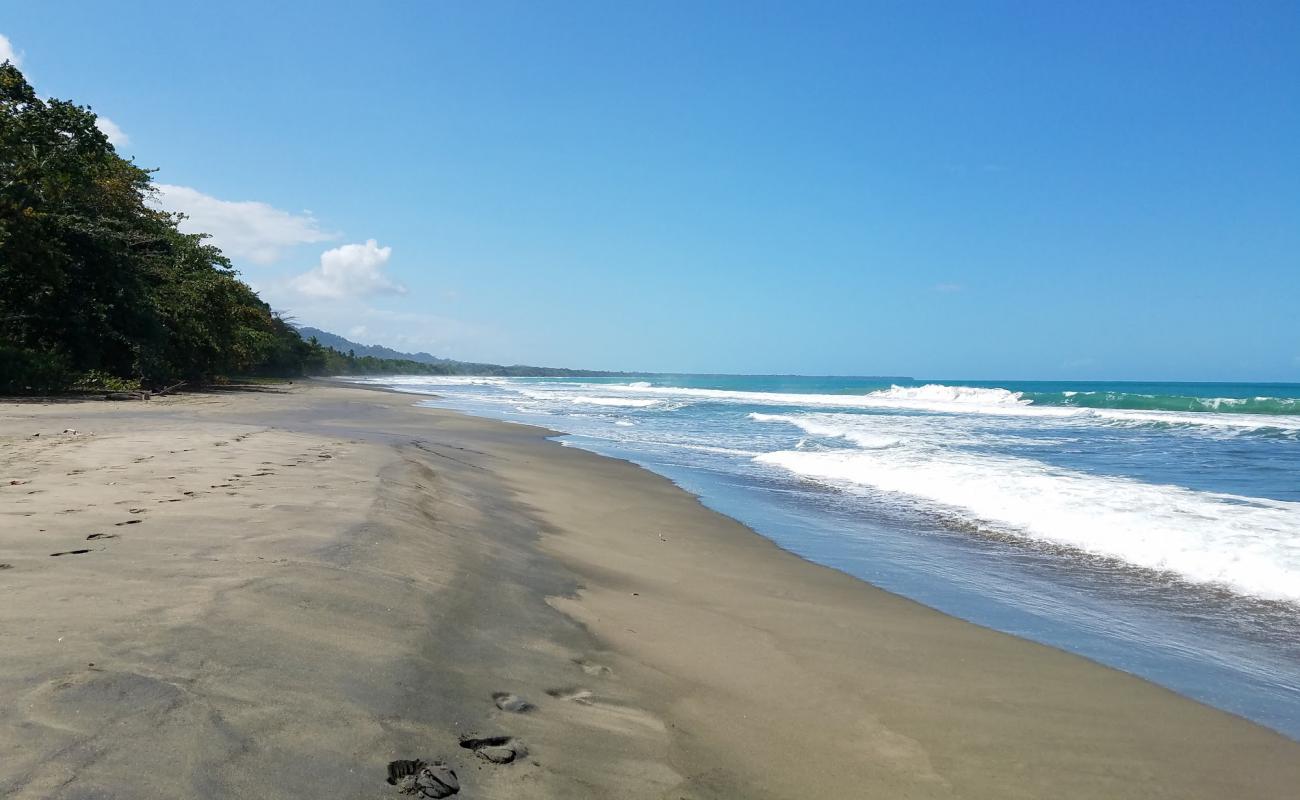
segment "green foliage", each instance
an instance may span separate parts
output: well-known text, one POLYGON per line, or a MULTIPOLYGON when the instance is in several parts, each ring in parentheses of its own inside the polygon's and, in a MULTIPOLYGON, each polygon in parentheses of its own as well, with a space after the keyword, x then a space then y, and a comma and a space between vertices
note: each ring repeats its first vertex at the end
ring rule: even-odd
POLYGON ((0 63, 0 393, 47 393, 65 390, 112 391, 166 386, 181 382, 218 382, 231 375, 261 378, 324 374, 419 374, 570 375, 595 373, 455 362, 424 355, 426 362, 342 352, 303 337, 240 280, 228 259, 202 235, 180 232, 181 216, 156 210, 147 203, 153 191, 150 172, 119 156, 97 125, 91 110, 65 101, 40 99, 15 65, 0 63))
POLYGON ((92 370, 76 376, 70 380, 68 389, 78 392, 128 392, 140 390, 139 382, 134 380, 121 378, 98 370, 92 370))
POLYGON ((0 394, 43 394, 60 390, 68 384, 73 374, 65 360, 57 353, 40 352, 10 345, 0 341, 0 394))
POLYGON ((237 277, 228 260, 202 236, 179 231, 180 217, 149 207, 150 172, 117 155, 89 109, 64 101, 39 99, 16 66, 0 64, 0 392, 49 392, 80 384, 86 387, 108 386, 114 380, 147 387, 186 381, 205 381, 226 373, 296 376, 324 359, 237 277))

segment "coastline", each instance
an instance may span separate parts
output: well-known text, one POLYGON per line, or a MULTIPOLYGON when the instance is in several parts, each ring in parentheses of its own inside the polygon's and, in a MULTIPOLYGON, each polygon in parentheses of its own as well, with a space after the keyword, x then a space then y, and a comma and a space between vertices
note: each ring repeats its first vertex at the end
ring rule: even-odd
POLYGON ((413 396, 319 383, 279 391, 195 395, 147 404, 3 404, 0 426, 6 537, 0 541, 0 638, 15 643, 0 667, 0 693, 20 700, 0 712, 0 793, 17 797, 396 796, 383 780, 389 759, 439 757, 456 765, 466 797, 1112 797, 1281 797, 1300 783, 1300 743, 1083 658, 961 621, 799 558, 641 467, 547 441, 548 431, 415 406, 413 396), (496 766, 457 744, 466 733, 518 737, 530 755, 496 766), (537 707, 523 715, 496 708, 493 693, 518 693, 537 707))

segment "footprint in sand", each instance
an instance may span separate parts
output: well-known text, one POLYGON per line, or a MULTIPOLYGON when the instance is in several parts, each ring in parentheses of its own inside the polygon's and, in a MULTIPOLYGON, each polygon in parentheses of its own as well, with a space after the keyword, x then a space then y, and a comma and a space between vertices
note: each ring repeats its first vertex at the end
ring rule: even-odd
POLYGON ((566 688, 560 688, 548 689, 546 693, 550 696, 559 699, 579 703, 585 705, 590 705, 594 704, 594 693, 589 690, 583 689, 576 687, 570 687, 566 688))
POLYGON ((115 526, 121 526, 139 524, 143 521, 139 519, 132 519, 124 521, 116 523, 115 522, 115 526))
POLYGON ((88 540, 108 539, 115 538, 119 538, 118 534, 102 533, 92 533, 85 538, 88 540))
POLYGON ((389 763, 387 783, 398 788, 399 793, 432 798, 444 798, 457 794, 460 788, 459 781, 454 771, 442 761, 425 762, 418 760, 398 760, 389 763))
POLYGON ((477 756, 496 764, 508 764, 527 756, 527 749, 521 740, 508 736, 475 737, 471 736, 462 736, 460 740, 460 747, 473 751, 477 756))
POLYGON ((548 689, 546 693, 553 698, 578 704, 589 710, 585 712, 583 719, 586 723, 613 731, 622 731, 646 728, 657 731, 665 730, 664 723, 659 718, 647 711, 599 697, 592 691, 579 687, 548 689))
POLYGON ((75 550, 58 552, 50 554, 51 557, 58 557, 66 555, 85 554, 93 551, 89 549, 79 549, 75 550))
POLYGON ((589 660, 584 658, 577 658, 572 661, 576 665, 586 674, 590 676, 605 676, 610 675, 612 671, 609 667, 589 660))
POLYGON ((512 713, 528 713, 535 709, 534 705, 518 695, 504 692, 495 692, 492 697, 498 709, 512 713))

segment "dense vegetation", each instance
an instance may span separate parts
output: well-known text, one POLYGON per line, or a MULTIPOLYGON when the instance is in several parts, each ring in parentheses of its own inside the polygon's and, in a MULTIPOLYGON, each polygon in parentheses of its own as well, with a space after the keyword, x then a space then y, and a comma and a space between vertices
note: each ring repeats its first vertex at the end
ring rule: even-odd
POLYGON ((183 217, 151 208, 151 172, 121 157, 97 126, 94 112, 68 101, 40 99, 15 65, 0 63, 0 393, 43 393, 70 389, 151 388, 182 382, 204 383, 230 376, 294 376, 306 374, 421 373, 545 374, 552 371, 436 360, 434 364, 345 354, 303 337, 240 280, 228 259, 202 235, 182 233, 177 226, 183 217))
POLYGON ((383 358, 365 355, 357 355, 354 351, 341 352, 331 347, 321 347, 314 338, 308 344, 318 347, 321 354, 320 366, 313 363, 309 374, 348 375, 365 375, 388 374, 512 376, 569 377, 614 376, 632 374, 625 373, 579 370, 518 365, 502 365, 441 359, 431 362, 397 358, 383 358))
POLYGON ((82 384, 127 383, 154 386, 231 374, 291 375, 304 373, 321 355, 237 278, 228 260, 202 236, 180 232, 179 216, 150 208, 150 172, 117 155, 89 109, 61 100, 41 100, 13 64, 0 64, 0 392, 45 392, 82 384))

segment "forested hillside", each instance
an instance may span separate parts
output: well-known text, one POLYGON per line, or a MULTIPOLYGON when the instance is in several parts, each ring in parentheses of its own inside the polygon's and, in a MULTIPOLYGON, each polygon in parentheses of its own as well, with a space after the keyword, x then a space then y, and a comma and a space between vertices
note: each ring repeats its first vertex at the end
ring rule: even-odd
POLYGON ((582 377, 629 375, 633 373, 584 370, 523 365, 501 365, 489 363, 469 362, 437 357, 426 353, 404 353, 379 345, 364 345, 326 331, 305 326, 297 328, 300 334, 330 351, 327 361, 333 365, 329 374, 364 374, 387 373, 513 376, 582 377))
POLYGON ((344 353, 302 336, 239 279, 229 260, 201 234, 182 233, 177 226, 182 217, 151 207, 151 172, 120 156, 96 125, 96 116, 87 106, 39 97, 19 70, 9 62, 0 65, 0 394, 30 394, 82 389, 156 388, 181 382, 204 383, 236 376, 387 373, 578 374, 570 371, 464 363, 426 357, 421 362, 344 353))
POLYGON ((150 207, 151 173, 116 154, 89 109, 66 101, 40 99, 18 69, 8 62, 0 66, 0 392, 45 392, 73 387, 128 383, 147 387, 234 374, 295 375, 308 371, 324 357, 237 278, 228 260, 202 236, 180 232, 177 216, 150 207))

